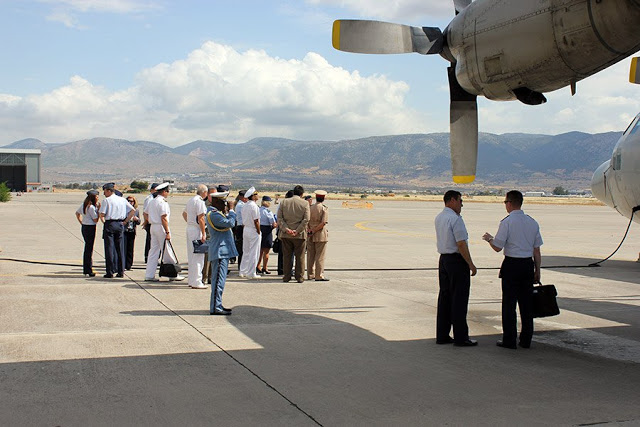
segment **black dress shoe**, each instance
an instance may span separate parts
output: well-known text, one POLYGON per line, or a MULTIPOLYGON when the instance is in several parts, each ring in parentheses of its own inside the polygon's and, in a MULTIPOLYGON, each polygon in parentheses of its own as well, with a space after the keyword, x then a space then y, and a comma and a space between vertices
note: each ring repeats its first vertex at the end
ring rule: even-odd
POLYGON ((96 273, 94 272, 90 273, 85 273, 85 275, 87 275, 89 277, 95 277, 96 275, 96 273))
POLYGON ((231 315, 231 311, 230 310, 226 310, 222 309, 224 310, 216 310, 212 313, 209 314, 214 315, 222 315, 224 316, 231 315))
POLYGON ((498 340, 496 343, 497 346, 499 347, 511 349, 517 349, 517 347, 515 344, 511 346, 512 345, 509 345, 505 344, 502 340, 498 340))
POLYGON ((325 278, 316 278, 315 281, 328 281, 331 279, 325 278))
POLYGON ((113 274, 106 274, 102 276, 105 278, 112 278, 114 277, 113 274))
POLYGON ((453 338, 449 337, 445 337, 447 338, 440 340, 436 340, 436 344, 437 344, 441 345, 454 343, 454 342, 453 338))
POLYGON ((454 342, 454 346, 459 346, 463 347, 470 346, 477 346, 478 344, 478 342, 476 340, 468 339, 462 342, 454 342))
POLYGON ((531 344, 530 343, 528 344, 524 344, 520 342, 519 345, 521 347, 526 349, 530 348, 531 344))
POLYGON ((116 277, 121 278, 125 277, 124 276, 124 274, 120 273, 116 274, 116 277))
POLYGON ((226 311, 232 312, 232 308, 227 308, 223 306, 222 305, 222 309, 226 311))

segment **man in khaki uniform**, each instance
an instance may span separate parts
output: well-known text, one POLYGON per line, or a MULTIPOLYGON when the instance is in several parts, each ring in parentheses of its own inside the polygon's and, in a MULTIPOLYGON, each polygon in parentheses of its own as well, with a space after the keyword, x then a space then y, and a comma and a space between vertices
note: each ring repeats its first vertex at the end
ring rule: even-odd
POLYGON ((306 232, 310 214, 309 204, 302 198, 304 191, 303 186, 297 185, 293 190, 294 196, 286 199, 282 201, 277 215, 279 227, 279 237, 282 243, 283 263, 283 281, 288 283, 291 279, 292 261, 292 254, 295 254, 295 277, 298 283, 302 283, 304 279, 305 261, 304 256, 306 245, 306 232))
POLYGON ((324 262, 326 247, 328 240, 328 231, 326 226, 329 218, 328 208, 323 203, 327 192, 322 190, 317 190, 315 193, 316 203, 310 206, 310 219, 307 228, 307 263, 308 279, 311 280, 315 278, 315 281, 329 281, 329 279, 324 277, 324 262))

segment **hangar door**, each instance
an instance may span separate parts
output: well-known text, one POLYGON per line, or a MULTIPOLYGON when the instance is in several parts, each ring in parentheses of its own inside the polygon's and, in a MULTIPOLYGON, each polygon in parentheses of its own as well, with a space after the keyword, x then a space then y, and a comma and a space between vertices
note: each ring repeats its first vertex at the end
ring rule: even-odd
POLYGON ((26 165, 0 165, 0 182, 6 182, 8 188, 12 191, 21 191, 26 192, 27 190, 26 180, 27 176, 27 169, 26 165))

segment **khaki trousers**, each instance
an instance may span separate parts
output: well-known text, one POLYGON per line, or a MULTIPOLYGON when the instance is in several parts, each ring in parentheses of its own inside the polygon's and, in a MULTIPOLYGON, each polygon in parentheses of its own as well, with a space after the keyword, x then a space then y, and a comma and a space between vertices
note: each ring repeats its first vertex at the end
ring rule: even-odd
POLYGON ((309 241, 307 244, 307 275, 308 279, 315 279, 324 278, 324 262, 327 242, 313 242, 309 241))

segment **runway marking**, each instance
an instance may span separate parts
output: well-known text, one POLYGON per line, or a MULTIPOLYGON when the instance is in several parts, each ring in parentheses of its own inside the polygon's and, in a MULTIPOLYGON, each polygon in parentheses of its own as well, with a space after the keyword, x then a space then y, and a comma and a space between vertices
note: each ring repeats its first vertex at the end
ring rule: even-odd
POLYGON ((408 237, 416 237, 425 238, 433 240, 436 238, 432 235, 429 235, 417 233, 407 233, 390 230, 379 229, 375 228, 368 227, 367 224, 376 223, 378 221, 364 221, 355 224, 355 227, 361 230, 366 231, 403 236, 408 237))

